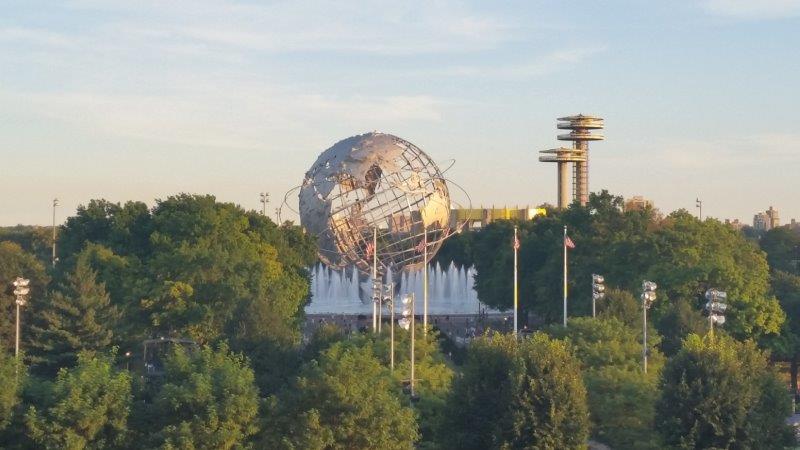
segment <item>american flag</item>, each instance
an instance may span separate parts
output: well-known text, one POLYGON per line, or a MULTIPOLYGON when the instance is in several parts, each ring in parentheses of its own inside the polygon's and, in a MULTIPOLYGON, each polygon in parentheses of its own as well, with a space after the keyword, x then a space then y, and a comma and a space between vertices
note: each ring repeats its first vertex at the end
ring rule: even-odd
POLYGON ((516 235, 515 235, 513 239, 513 241, 512 245, 514 250, 518 250, 520 247, 520 242, 516 235))
POLYGON ((417 253, 423 253, 427 245, 426 239, 422 239, 416 247, 415 245, 415 249, 417 253))
POLYGON ((574 249, 575 248, 575 244, 574 243, 569 236, 565 236, 564 243, 566 247, 570 249, 574 249))
POLYGON ((374 250, 374 246, 373 242, 368 242, 365 249, 365 255, 367 256, 371 256, 374 250))

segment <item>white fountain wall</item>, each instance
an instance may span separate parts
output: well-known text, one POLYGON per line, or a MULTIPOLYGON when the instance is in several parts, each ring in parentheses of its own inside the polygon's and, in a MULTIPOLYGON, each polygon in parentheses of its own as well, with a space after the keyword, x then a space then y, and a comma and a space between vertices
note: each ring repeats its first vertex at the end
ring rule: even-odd
MULTIPOLYGON (((319 263, 312 270, 312 279, 311 286, 312 300, 305 310, 307 314, 372 314, 372 306, 370 300, 372 281, 369 277, 364 282, 359 282, 358 271, 352 269, 339 271, 333 270, 319 263)), ((445 270, 438 265, 428 265, 428 313, 436 315, 476 314, 480 311, 493 312, 480 302, 474 287, 475 268, 458 267, 451 263, 445 270)), ((400 288, 395 290, 397 296, 401 296, 414 292, 417 303, 417 308, 421 313, 423 297, 423 275, 421 271, 402 273, 399 278, 400 288)))

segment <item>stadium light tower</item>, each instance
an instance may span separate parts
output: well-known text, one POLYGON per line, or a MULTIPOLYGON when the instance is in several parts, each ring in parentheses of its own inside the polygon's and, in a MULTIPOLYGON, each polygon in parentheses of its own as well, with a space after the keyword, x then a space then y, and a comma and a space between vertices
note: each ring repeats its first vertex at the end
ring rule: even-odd
POLYGON ((652 304, 656 299, 656 294, 657 284, 651 281, 643 281, 642 288, 643 291, 641 295, 643 310, 643 369, 644 373, 647 373, 648 350, 647 341, 647 311, 652 305, 652 304))
POLYGON ((605 291, 604 278, 602 275, 592 274, 592 318, 596 317, 596 301, 605 298, 605 291))
POLYGON ((31 280, 20 277, 17 277, 12 283, 15 288, 13 292, 16 298, 15 300, 16 306, 16 327, 15 350, 15 357, 19 357, 20 327, 20 307, 26 305, 30 291, 29 284, 31 280))
POLYGON ((708 314, 709 326, 710 335, 713 337, 714 323, 721 325, 725 323, 725 317, 724 315, 727 308, 726 299, 727 301, 727 295, 725 291, 720 291, 716 289, 708 289, 705 294, 707 301, 704 308, 708 314))
POLYGON ((59 206, 59 202, 58 198, 54 198, 52 205, 52 265, 54 268, 58 259, 56 251, 56 207, 59 206))
POLYGON ((415 393, 414 387, 415 385, 415 310, 414 292, 405 296, 402 300, 403 309, 402 314, 403 318, 398 321, 399 325, 403 328, 410 331, 411 335, 410 358, 410 378, 409 382, 410 390, 410 395, 413 400, 415 393))

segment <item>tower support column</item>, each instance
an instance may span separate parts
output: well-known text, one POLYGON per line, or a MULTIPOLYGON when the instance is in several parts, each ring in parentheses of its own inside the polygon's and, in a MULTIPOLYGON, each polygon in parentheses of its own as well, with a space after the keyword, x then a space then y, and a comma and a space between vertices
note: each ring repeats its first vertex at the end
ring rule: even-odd
POLYGON ((564 209, 568 207, 570 200, 569 189, 570 181, 569 164, 566 162, 558 162, 558 208, 564 209))

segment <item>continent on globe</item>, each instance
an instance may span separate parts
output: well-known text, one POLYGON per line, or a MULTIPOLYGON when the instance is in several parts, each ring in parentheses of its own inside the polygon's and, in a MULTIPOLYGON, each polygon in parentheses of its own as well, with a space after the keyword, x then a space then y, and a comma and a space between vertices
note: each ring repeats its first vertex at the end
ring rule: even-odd
POLYGON ((377 258, 378 274, 395 273, 419 269, 426 263, 423 256, 426 252, 429 261, 437 251, 449 232, 450 197, 445 180, 436 164, 420 148, 394 135, 372 132, 343 139, 323 152, 306 174, 298 196, 301 225, 311 234, 317 236, 320 259, 332 268, 342 268, 352 265, 365 274, 371 273, 373 256, 377 258), (375 231, 377 235, 377 246, 372 244, 375 231))

